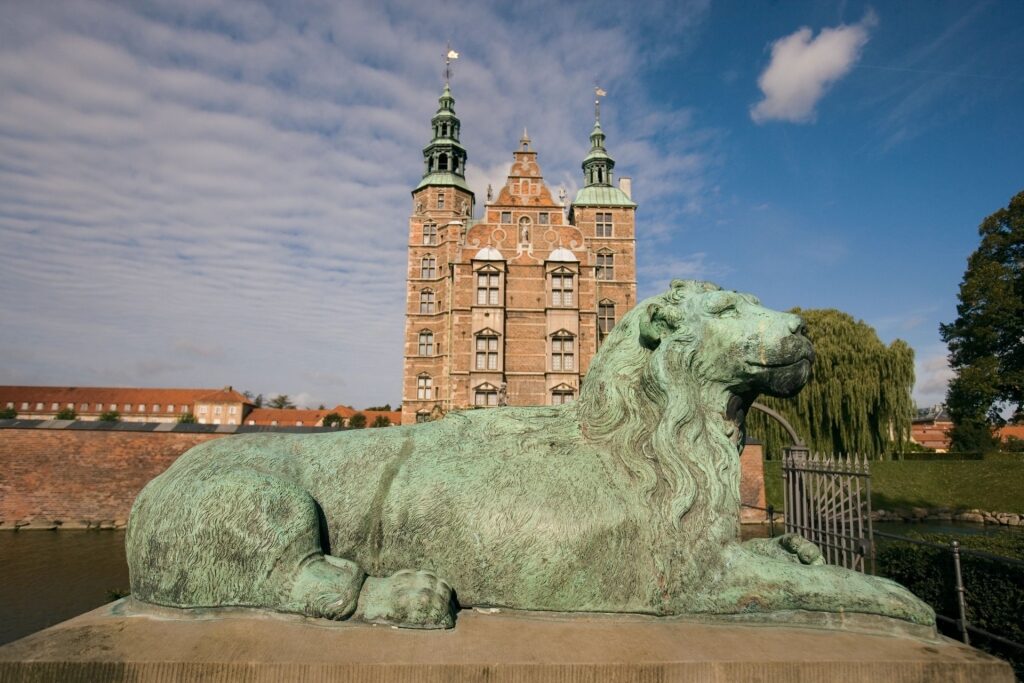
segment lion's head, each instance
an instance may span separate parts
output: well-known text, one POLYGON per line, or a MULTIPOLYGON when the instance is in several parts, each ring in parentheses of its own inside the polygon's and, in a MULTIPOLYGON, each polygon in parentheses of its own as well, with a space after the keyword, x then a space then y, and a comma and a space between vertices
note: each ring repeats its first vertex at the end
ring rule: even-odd
POLYGON ((611 332, 590 366, 577 406, 581 427, 588 440, 608 442, 651 494, 669 498, 676 521, 691 507, 696 493, 696 468, 707 474, 713 466, 702 462, 701 453, 719 453, 724 448, 742 448, 742 427, 746 411, 758 395, 793 396, 807 381, 814 355, 799 316, 763 308, 753 295, 727 291, 709 282, 675 280, 668 292, 643 301, 625 316, 611 332))

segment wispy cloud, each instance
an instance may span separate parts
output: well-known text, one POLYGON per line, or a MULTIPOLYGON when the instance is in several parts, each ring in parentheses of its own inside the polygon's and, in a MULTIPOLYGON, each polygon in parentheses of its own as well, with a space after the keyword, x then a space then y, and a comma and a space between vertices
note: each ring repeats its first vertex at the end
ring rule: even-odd
POLYGON ((913 395, 918 405, 924 407, 938 404, 944 402, 949 381, 953 378, 954 374, 948 363, 948 351, 943 347, 938 346, 927 350, 919 356, 916 362, 916 380, 913 395))
POLYGON ((870 30, 877 24, 877 16, 870 11, 859 23, 822 29, 815 37, 811 28, 803 27, 789 35, 775 41, 771 46, 771 60, 757 80, 764 97, 750 109, 751 118, 757 123, 777 120, 798 123, 813 122, 816 116, 815 107, 831 86, 850 71, 860 56, 864 45, 868 42, 870 30))
POLYGON ((643 36, 668 31, 682 43, 706 13, 706 1, 631 10, 606 23, 588 6, 532 5, 527 13, 475 4, 261 3, 201 0, 131 4, 82 0, 71 5, 32 3, 7 11, 0 27, 0 323, 0 346, 23 351, 0 360, 0 382, 227 385, 264 392, 268 386, 315 403, 394 403, 399 400, 405 288, 406 225, 439 88, 444 38, 460 35, 454 87, 470 159, 469 178, 482 203, 487 182, 501 182, 522 127, 528 125, 549 183, 575 189, 590 127, 590 90, 596 77, 609 92, 603 116, 612 152, 625 173, 635 170, 645 220, 657 221, 680 194, 689 210, 699 210, 712 160, 711 143, 683 114, 658 108, 632 74, 662 56, 643 36), (669 124, 692 132, 685 147, 660 144, 659 135, 669 124))

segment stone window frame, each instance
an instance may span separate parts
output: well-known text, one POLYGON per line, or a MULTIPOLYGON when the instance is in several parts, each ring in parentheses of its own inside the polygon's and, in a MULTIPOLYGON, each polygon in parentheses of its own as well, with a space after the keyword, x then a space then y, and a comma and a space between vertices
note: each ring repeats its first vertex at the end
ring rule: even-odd
POLYGON ((476 290, 475 301, 477 306, 500 306, 501 271, 494 266, 488 264, 477 269, 474 273, 476 283, 475 292, 476 290), (481 287, 481 277, 487 277, 487 282, 481 287), (482 296, 485 301, 480 301, 482 296))
POLYGON ((417 376, 417 400, 432 400, 433 390, 432 376, 427 373, 422 373, 417 376))
MULTIPOLYGON (((440 210, 445 208, 445 196, 443 191, 439 191, 437 195, 436 208, 440 210)), ((446 168, 441 170, 447 170, 446 168)))
POLYGON ((613 237, 613 230, 614 224, 612 212, 606 212, 600 211, 595 213, 595 236, 608 238, 613 237))
POLYGON ((436 298, 434 290, 430 288, 424 288, 420 290, 420 303, 419 310, 420 314, 436 314, 436 298))
POLYGON ((512 224, 512 211, 500 211, 500 224, 512 224))
POLYGON ((549 274, 549 285, 551 306, 557 308, 571 308, 576 306, 575 288, 578 272, 563 266, 552 270, 549 274))
POLYGON ((552 372, 576 372, 576 335, 565 329, 560 329, 550 335, 550 364, 552 372))
POLYGON ((490 328, 485 328, 474 333, 474 341, 473 346, 474 352, 473 371, 490 372, 501 371, 501 362, 500 333, 490 328), (483 342, 483 348, 480 347, 483 342))
POLYGON ((422 234, 422 244, 426 246, 437 246, 438 232, 437 223, 429 222, 423 225, 422 234))
POLYGON ((499 388, 488 382, 485 382, 473 388, 473 405, 476 407, 494 407, 498 406, 498 402, 499 388))
POLYGON ((416 423, 425 423, 430 421, 430 411, 425 410, 421 410, 416 412, 415 419, 416 423))
POLYGON ((563 383, 556 386, 551 389, 551 405, 561 405, 570 403, 576 400, 576 390, 567 384, 563 383))
POLYGON ((597 320, 599 334, 606 336, 614 327, 616 322, 615 313, 616 304, 613 300, 607 299, 603 299, 598 303, 597 320))
POLYGON ((420 269, 420 279, 436 279, 437 275, 437 260, 435 256, 427 254, 421 258, 420 269))
POLYGON ((601 249, 596 253, 595 268, 595 279, 599 280, 608 281, 614 280, 614 251, 607 249, 601 249))
POLYGON ((538 225, 550 225, 550 212, 540 212, 538 216, 538 225))
POLYGON ((434 333, 429 329, 421 329, 418 334, 417 356, 434 356, 434 333))

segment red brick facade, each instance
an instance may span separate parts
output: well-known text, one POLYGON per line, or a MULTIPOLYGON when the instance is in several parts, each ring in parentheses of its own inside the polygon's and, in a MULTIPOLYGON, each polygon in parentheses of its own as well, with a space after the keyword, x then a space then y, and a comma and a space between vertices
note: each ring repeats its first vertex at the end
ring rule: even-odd
POLYGON ((169 467, 180 455, 193 446, 224 435, 218 434, 29 429, 0 429, 0 529, 13 527, 20 521, 34 519, 37 524, 59 521, 62 527, 94 526, 102 522, 110 524, 127 520, 132 503, 146 483, 169 467))

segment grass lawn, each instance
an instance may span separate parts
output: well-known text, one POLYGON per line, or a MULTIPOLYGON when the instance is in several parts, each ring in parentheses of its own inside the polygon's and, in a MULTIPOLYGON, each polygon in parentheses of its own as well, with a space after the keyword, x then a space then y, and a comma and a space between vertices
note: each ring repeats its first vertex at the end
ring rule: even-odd
MULTIPOLYGON (((877 461, 871 463, 872 479, 872 509, 908 508, 913 507, 978 509, 996 512, 1024 513, 1024 459, 996 457, 991 459, 972 461, 877 461)), ((765 481, 767 501, 781 511, 783 504, 781 460, 765 461, 765 481)))

